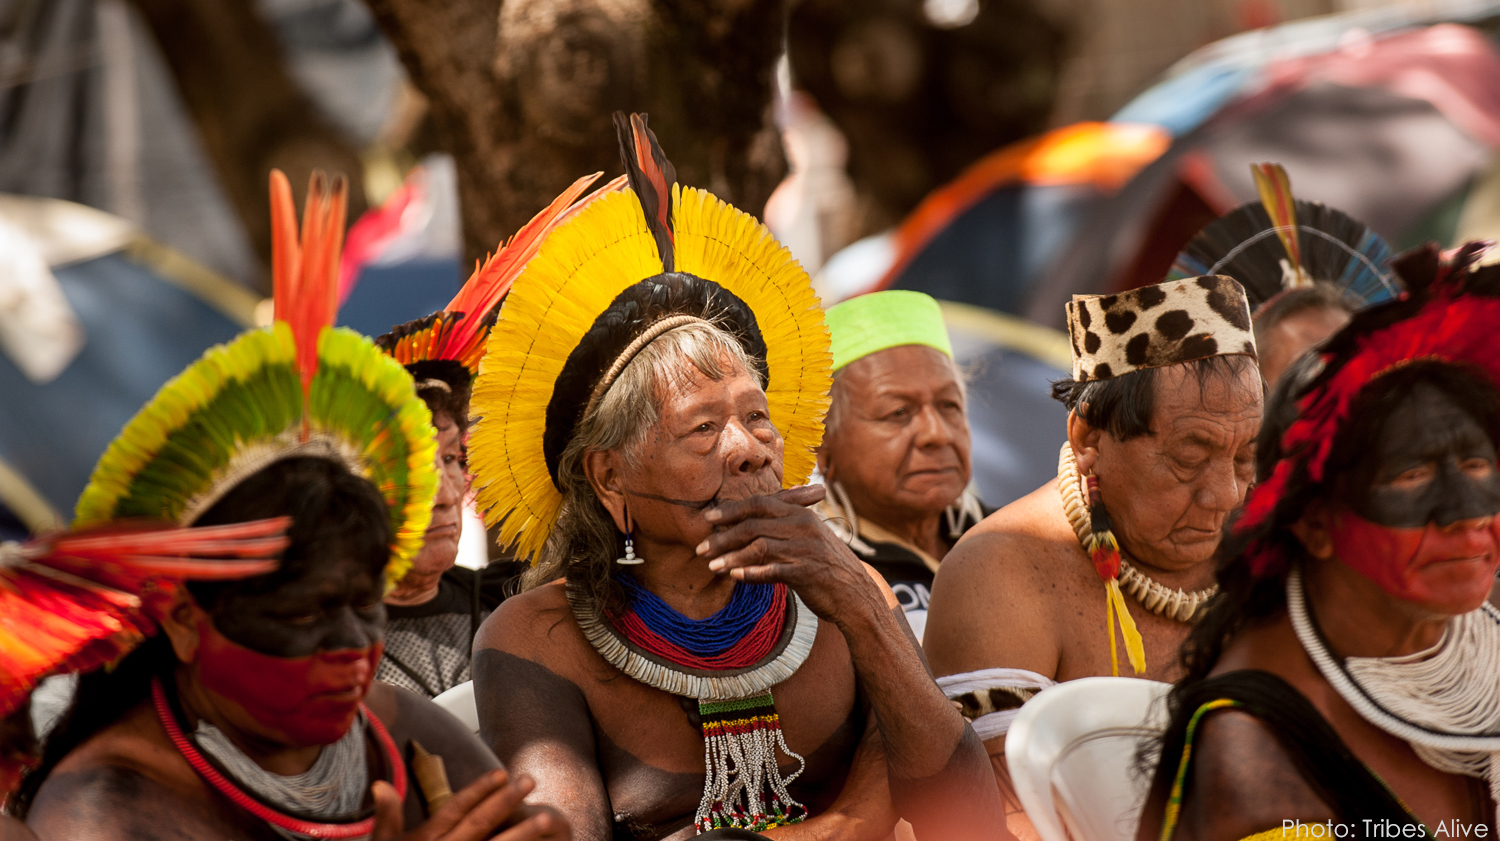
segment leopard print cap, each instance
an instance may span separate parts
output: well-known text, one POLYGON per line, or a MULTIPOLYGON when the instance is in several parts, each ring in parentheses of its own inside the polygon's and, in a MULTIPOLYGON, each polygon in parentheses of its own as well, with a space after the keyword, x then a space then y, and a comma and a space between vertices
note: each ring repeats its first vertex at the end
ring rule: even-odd
POLYGON ((1167 366, 1220 355, 1243 354, 1257 356, 1246 293, 1237 281, 1219 274, 1165 282, 1108 296, 1076 295, 1066 307, 1073 358, 1073 379, 1078 382, 1105 379, 1146 368, 1167 366))

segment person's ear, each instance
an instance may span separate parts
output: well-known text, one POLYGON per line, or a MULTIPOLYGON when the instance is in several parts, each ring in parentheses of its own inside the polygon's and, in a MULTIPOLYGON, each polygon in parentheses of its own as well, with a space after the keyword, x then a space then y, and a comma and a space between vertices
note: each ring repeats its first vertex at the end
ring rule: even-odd
POLYGON ((160 621, 161 626, 180 662, 189 663, 194 661, 201 642, 200 633, 200 623, 208 620, 206 613, 199 607, 188 592, 185 586, 179 586, 174 600, 160 621))
POLYGON ((1331 533, 1332 513, 1325 502, 1315 501, 1308 505, 1299 519, 1290 525, 1289 529, 1302 545, 1310 556, 1319 560, 1327 560, 1333 557, 1333 549, 1331 533))
POLYGON ((1074 453, 1079 476, 1087 476, 1098 461, 1100 443, 1104 434, 1102 430, 1095 428, 1084 419, 1081 413, 1087 411, 1087 404, 1081 404, 1078 409, 1069 413, 1067 425, 1068 439, 1074 453))
POLYGON ((614 451, 590 451, 585 453, 583 460, 584 473, 599 500, 610 514, 618 530, 623 534, 629 531, 620 465, 620 455, 614 451))

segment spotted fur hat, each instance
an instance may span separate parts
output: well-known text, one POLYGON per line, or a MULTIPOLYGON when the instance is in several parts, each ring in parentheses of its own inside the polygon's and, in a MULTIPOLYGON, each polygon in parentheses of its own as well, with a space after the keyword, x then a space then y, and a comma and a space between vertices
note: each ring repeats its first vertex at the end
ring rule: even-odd
POLYGON ((1243 354, 1257 356, 1245 289, 1235 280, 1219 274, 1164 282, 1109 296, 1079 295, 1066 305, 1073 356, 1073 379, 1078 382, 1105 379, 1146 368, 1167 366, 1220 355, 1243 354))

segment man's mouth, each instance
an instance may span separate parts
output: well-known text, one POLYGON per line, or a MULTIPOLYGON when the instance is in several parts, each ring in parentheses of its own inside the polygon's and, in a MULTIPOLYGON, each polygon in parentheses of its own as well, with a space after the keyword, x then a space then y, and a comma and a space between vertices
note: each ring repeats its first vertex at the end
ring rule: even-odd
POLYGON ((426 531, 426 535, 430 537, 439 537, 455 535, 459 533, 460 529, 460 525, 454 522, 430 526, 426 531))

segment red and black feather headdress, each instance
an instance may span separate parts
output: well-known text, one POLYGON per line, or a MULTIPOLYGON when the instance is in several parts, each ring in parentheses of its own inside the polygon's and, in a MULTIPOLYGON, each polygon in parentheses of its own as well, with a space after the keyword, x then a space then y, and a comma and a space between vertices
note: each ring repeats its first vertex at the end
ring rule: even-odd
POLYGON ((1451 252, 1442 252, 1433 244, 1403 254, 1393 265, 1408 290, 1401 298, 1363 310, 1321 348, 1322 367, 1295 395, 1296 415, 1274 443, 1277 459, 1273 467, 1250 492, 1234 527, 1234 535, 1251 539, 1242 552, 1256 577, 1279 574, 1288 560, 1266 528, 1278 519, 1284 504, 1291 503, 1291 489, 1305 483, 1321 483, 1336 441, 1351 419, 1351 409, 1364 389, 1383 375, 1414 363, 1433 362, 1456 365, 1500 387, 1500 266, 1475 266, 1490 244, 1473 241, 1451 252))

